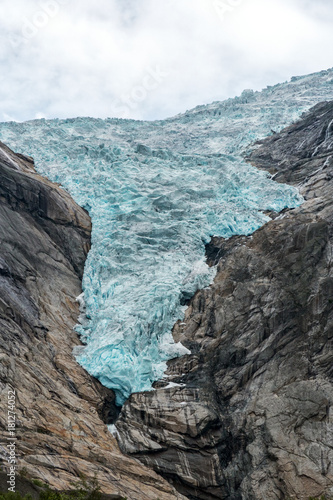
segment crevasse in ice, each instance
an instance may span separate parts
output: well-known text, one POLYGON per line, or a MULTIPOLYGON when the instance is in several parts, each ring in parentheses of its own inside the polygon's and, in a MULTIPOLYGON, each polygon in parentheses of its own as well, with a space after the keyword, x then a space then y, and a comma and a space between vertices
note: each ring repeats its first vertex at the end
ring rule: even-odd
POLYGON ((164 121, 142 122, 129 120, 80 118, 64 120, 39 120, 22 123, 0 123, 0 139, 17 151, 34 156, 37 170, 68 190, 77 202, 88 210, 93 221, 92 246, 86 264, 83 282, 85 310, 77 329, 85 345, 76 354, 78 362, 105 385, 116 391, 118 404, 122 404, 131 393, 150 389, 153 382, 163 376, 167 360, 187 352, 183 346, 174 343, 171 333, 173 323, 183 315, 186 300, 198 289, 210 285, 215 271, 205 265, 205 245, 212 235, 231 236, 235 234, 250 234, 269 219, 262 211, 298 206, 302 201, 296 188, 275 183, 268 174, 244 163, 241 152, 253 141, 280 129, 298 118, 302 112, 318 102, 333 98, 333 71, 329 70, 257 92, 245 91, 240 97, 198 108, 164 121))

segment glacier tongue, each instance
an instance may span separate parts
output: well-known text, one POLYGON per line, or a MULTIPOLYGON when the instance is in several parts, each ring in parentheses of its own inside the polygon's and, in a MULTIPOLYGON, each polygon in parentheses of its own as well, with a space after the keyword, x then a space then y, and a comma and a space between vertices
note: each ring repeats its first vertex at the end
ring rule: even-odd
POLYGON ((34 156, 38 171, 64 186, 79 204, 87 208, 93 221, 92 246, 86 264, 83 282, 85 309, 77 329, 86 346, 77 351, 78 362, 105 385, 115 390, 118 404, 122 404, 131 393, 151 389, 152 383, 164 375, 167 360, 188 352, 182 345, 174 343, 171 333, 173 323, 182 317, 187 299, 198 289, 209 285, 216 273, 204 263, 204 246, 212 235, 231 236, 235 234, 250 234, 269 219, 263 212, 297 206, 303 201, 294 188, 273 182, 268 174, 257 170, 243 161, 240 150, 251 142, 285 126, 314 104, 333 97, 333 74, 332 70, 296 79, 268 89, 260 93, 244 92, 240 98, 201 107, 171 119, 155 122, 138 122, 130 120, 103 120, 84 118, 0 124, 0 139, 18 151, 34 156))

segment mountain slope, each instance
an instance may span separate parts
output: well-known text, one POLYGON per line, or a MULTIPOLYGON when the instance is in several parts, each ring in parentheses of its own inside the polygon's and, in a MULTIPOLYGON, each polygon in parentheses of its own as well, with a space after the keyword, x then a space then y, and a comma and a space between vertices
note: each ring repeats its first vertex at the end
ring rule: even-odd
MULTIPOLYGON (((81 362, 106 385, 118 391, 118 403, 134 392, 123 408, 117 424, 121 449, 163 475, 190 499, 304 499, 332 489, 330 416, 332 396, 331 302, 332 144, 332 104, 322 104, 281 134, 275 133, 312 105, 333 97, 333 70, 328 70, 254 93, 247 90, 238 98, 202 107, 170 119, 153 123, 122 120, 96 120, 87 118, 0 124, 0 137, 22 153, 35 155, 39 172, 62 184, 93 218, 92 249, 85 264, 84 283, 87 310, 79 330, 88 345, 84 349, 72 330, 79 312, 74 298, 81 292, 81 275, 90 240, 90 221, 85 211, 76 206, 65 192, 34 173, 29 159, 14 155, 2 145, 1 233, 3 305, 2 398, 7 396, 7 383, 17 383, 19 421, 22 434, 19 444, 29 476, 37 476, 59 489, 67 488, 79 471, 92 474, 96 471, 105 492, 120 493, 133 500, 178 498, 174 488, 136 461, 120 456, 116 443, 97 415, 110 422, 117 416, 113 394, 90 377, 71 358, 73 344, 81 362), (181 341, 192 353, 170 362, 166 379, 155 383, 155 391, 137 393, 159 378, 165 361, 176 353, 170 330, 184 310, 192 292, 199 288, 181 321, 173 328, 174 342, 181 341), (271 133, 271 137, 252 152, 251 161, 290 186, 278 184, 243 160, 242 154, 246 145, 271 133), (216 279, 209 288, 203 288, 215 271, 204 266, 205 242, 209 263, 218 263, 216 279), (268 219, 266 210, 273 219, 250 237, 234 236, 228 240, 210 235, 250 234, 268 219), (287 206, 298 207, 279 216, 276 212, 287 206), (303 206, 295 186, 299 186, 306 201, 303 206)), ((6 426, 6 414, 2 413, 1 426, 6 426)))
POLYGON ((305 500, 312 496, 333 493, 332 411, 333 397, 333 282, 332 259, 333 227, 333 102, 318 105, 299 122, 265 140, 254 150, 249 159, 253 164, 274 174, 276 180, 298 186, 306 201, 302 206, 292 210, 287 209, 250 236, 237 236, 229 239, 213 238, 206 251, 211 264, 218 262, 217 276, 210 287, 197 292, 191 300, 183 321, 175 324, 173 337, 191 350, 191 355, 170 362, 165 386, 158 382, 156 391, 132 395, 123 408, 117 424, 121 449, 175 482, 178 489, 192 499, 263 500, 293 498, 305 500))
POLYGON ((131 120, 81 118, 64 120, 38 120, 22 123, 0 123, 0 139, 20 152, 34 156, 38 172, 61 184, 79 204, 87 209, 92 219, 92 247, 86 263, 83 284, 86 312, 78 329, 85 347, 76 349, 77 359, 87 371, 116 392, 117 402, 121 406, 131 393, 147 390, 163 375, 167 360, 186 352, 182 346, 173 342, 171 331, 175 322, 183 316, 185 303, 197 290, 210 284, 215 271, 205 266, 205 246, 213 235, 228 237, 237 234, 250 234, 268 220, 265 211, 298 206, 302 201, 296 189, 272 181, 267 174, 245 163, 241 153, 248 144, 290 124, 313 105, 333 97, 333 69, 315 74, 299 77, 259 92, 244 91, 240 97, 199 107, 182 115, 156 122, 143 122, 131 120))

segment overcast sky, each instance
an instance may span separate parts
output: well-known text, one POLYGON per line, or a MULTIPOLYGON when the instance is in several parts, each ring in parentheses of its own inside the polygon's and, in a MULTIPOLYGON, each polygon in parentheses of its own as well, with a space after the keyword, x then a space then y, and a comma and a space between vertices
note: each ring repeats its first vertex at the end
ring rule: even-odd
POLYGON ((0 121, 41 118, 60 118, 82 116, 151 119, 168 117, 198 105, 239 95, 245 88, 261 89, 266 86, 284 81, 295 75, 305 74, 332 67, 333 26, 333 0, 0 0, 0 121))

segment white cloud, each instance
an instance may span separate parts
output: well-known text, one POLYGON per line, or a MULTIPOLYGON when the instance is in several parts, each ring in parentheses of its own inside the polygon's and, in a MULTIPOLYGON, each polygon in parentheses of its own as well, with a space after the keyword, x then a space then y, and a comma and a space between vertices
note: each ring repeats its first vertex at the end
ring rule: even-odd
POLYGON ((234 96, 246 88, 260 89, 265 86, 283 81, 294 75, 318 71, 332 66, 331 50, 333 35, 329 21, 333 20, 333 6, 331 1, 321 0, 191 0, 2 0, 0 10, 1 119, 6 120, 10 116, 20 121, 38 116, 55 117, 92 116, 98 117, 117 116, 153 119, 172 115, 197 105, 234 96))

